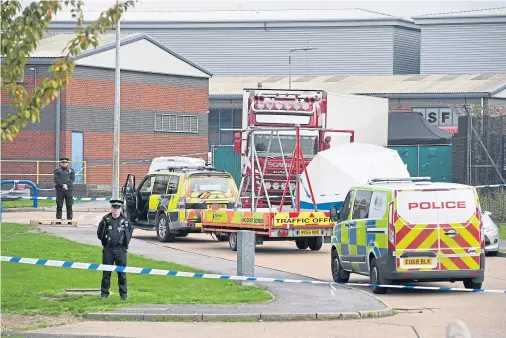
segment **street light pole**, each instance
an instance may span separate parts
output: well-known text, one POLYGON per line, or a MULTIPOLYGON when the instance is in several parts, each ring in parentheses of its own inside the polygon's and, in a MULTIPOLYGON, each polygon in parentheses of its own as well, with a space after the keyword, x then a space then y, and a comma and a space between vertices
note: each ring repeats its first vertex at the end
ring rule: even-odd
POLYGON ((316 50, 317 48, 308 47, 306 48, 299 48, 291 49, 289 52, 289 89, 291 89, 291 53, 297 51, 303 51, 316 50))
MULTIPOLYGON (((119 157, 120 135, 120 18, 116 25, 116 30, 115 71, 115 94, 114 117, 114 130, 113 153, 113 176, 112 199, 118 199, 119 195, 119 157)), ((119 5, 119 0, 115 1, 119 5)))

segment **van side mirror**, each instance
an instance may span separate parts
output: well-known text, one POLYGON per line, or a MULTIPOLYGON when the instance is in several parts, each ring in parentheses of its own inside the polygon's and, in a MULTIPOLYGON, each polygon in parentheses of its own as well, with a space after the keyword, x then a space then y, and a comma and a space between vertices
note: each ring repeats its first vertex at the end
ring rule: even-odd
POLYGON ((239 133, 235 133, 234 136, 234 141, 233 145, 234 153, 240 155, 241 155, 241 134, 239 133))
POLYGON ((340 217, 340 211, 338 211, 336 206, 332 206, 330 209, 330 216, 331 220, 335 222, 339 221, 340 217))

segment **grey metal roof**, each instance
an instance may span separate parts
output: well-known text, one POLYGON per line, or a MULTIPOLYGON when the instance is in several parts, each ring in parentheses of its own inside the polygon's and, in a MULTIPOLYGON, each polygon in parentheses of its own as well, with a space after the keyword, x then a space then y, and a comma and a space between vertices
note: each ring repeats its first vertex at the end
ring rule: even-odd
MULTIPOLYGON (((489 96, 506 89, 506 73, 499 73, 495 74, 444 74, 422 75, 377 75, 355 76, 318 76, 303 82, 298 81, 299 77, 305 80, 308 77, 292 76, 292 89, 305 89, 312 88, 336 93, 387 96, 420 95, 445 95, 452 96, 458 94, 476 94, 480 96, 489 96)), ((288 88, 288 76, 243 77, 239 76, 231 77, 218 77, 210 78, 209 91, 211 96, 241 95, 244 88, 257 88, 259 82, 263 88, 281 89, 288 88)))
MULTIPOLYGON (((64 56, 68 53, 63 52, 69 41, 77 35, 74 33, 63 33, 54 35, 44 38, 39 41, 39 45, 36 50, 32 53, 31 58, 56 58, 64 56)), ((91 45, 85 52, 93 51, 97 52, 102 50, 107 44, 111 43, 115 43, 116 34, 102 34, 99 38, 99 45, 96 49, 91 45)), ((121 40, 120 42, 129 37, 143 35, 141 34, 121 34, 121 40)))
POLYGON ((499 7, 495 8, 490 8, 478 10, 464 11, 457 12, 439 13, 429 14, 413 17, 415 23, 423 25, 426 24, 459 23, 470 23, 493 22, 506 22, 506 7, 499 7))
MULTIPOLYGON (((40 40, 38 48, 32 53, 31 58, 34 59, 48 59, 61 57, 67 55, 63 51, 70 39, 75 36, 75 33, 65 33, 61 34, 56 34, 40 40)), ((146 34, 142 33, 136 33, 132 34, 120 34, 120 44, 121 46, 144 39, 149 41, 168 53, 212 77, 212 73, 194 63, 171 50, 146 34)), ((116 36, 115 34, 101 34, 99 37, 99 44, 96 48, 92 46, 87 49, 75 58, 75 60, 115 48, 116 36)))
MULTIPOLYGON (((173 11, 160 9, 152 10, 143 9, 143 3, 138 3, 135 7, 128 10, 124 15, 124 22, 132 22, 154 23, 159 22, 186 23, 192 22, 197 23, 245 22, 300 22, 323 21, 361 21, 394 20, 409 23, 413 23, 411 19, 402 18, 387 14, 356 8, 332 9, 292 9, 270 10, 215 10, 193 11, 173 11)), ((56 23, 60 22, 77 21, 71 17, 71 13, 67 11, 62 11, 51 21, 56 23)), ((85 21, 90 21, 96 19, 101 13, 97 11, 85 11, 85 21)), ((166 5, 170 5, 169 1, 166 5)))

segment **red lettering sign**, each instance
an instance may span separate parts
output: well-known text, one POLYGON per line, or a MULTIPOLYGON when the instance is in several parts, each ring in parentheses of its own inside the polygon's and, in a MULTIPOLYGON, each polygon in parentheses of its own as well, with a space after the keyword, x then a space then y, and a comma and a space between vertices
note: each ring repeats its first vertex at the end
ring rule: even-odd
POLYGON ((457 201, 435 202, 430 202, 426 201, 428 202, 412 202, 408 203, 408 210, 417 209, 427 210, 428 209, 453 209, 457 208, 464 209, 466 208, 466 202, 464 201, 457 201))

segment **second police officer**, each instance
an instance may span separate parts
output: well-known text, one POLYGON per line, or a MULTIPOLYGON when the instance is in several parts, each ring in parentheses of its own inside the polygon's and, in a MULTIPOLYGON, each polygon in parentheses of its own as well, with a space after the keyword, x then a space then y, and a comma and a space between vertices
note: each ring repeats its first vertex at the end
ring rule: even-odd
POLYGON ((56 219, 62 219, 62 209, 64 200, 65 200, 67 216, 67 220, 72 220, 73 214, 72 205, 73 207, 73 185, 75 178, 75 171, 70 167, 68 167, 69 158, 60 158, 60 167, 54 170, 54 178, 57 200, 56 199, 57 204, 56 219))
MULTIPOLYGON (((103 246, 102 264, 110 265, 127 266, 127 251, 132 235, 132 231, 131 224, 121 211, 121 208, 123 204, 123 200, 110 200, 111 212, 105 215, 100 222, 97 231, 97 236, 103 246)), ((111 275, 111 271, 103 271, 103 275, 101 285, 101 299, 105 299, 109 296, 109 292, 111 275)), ((125 272, 117 272, 118 276, 118 283, 120 296, 123 300, 127 300, 127 280, 125 272)))

